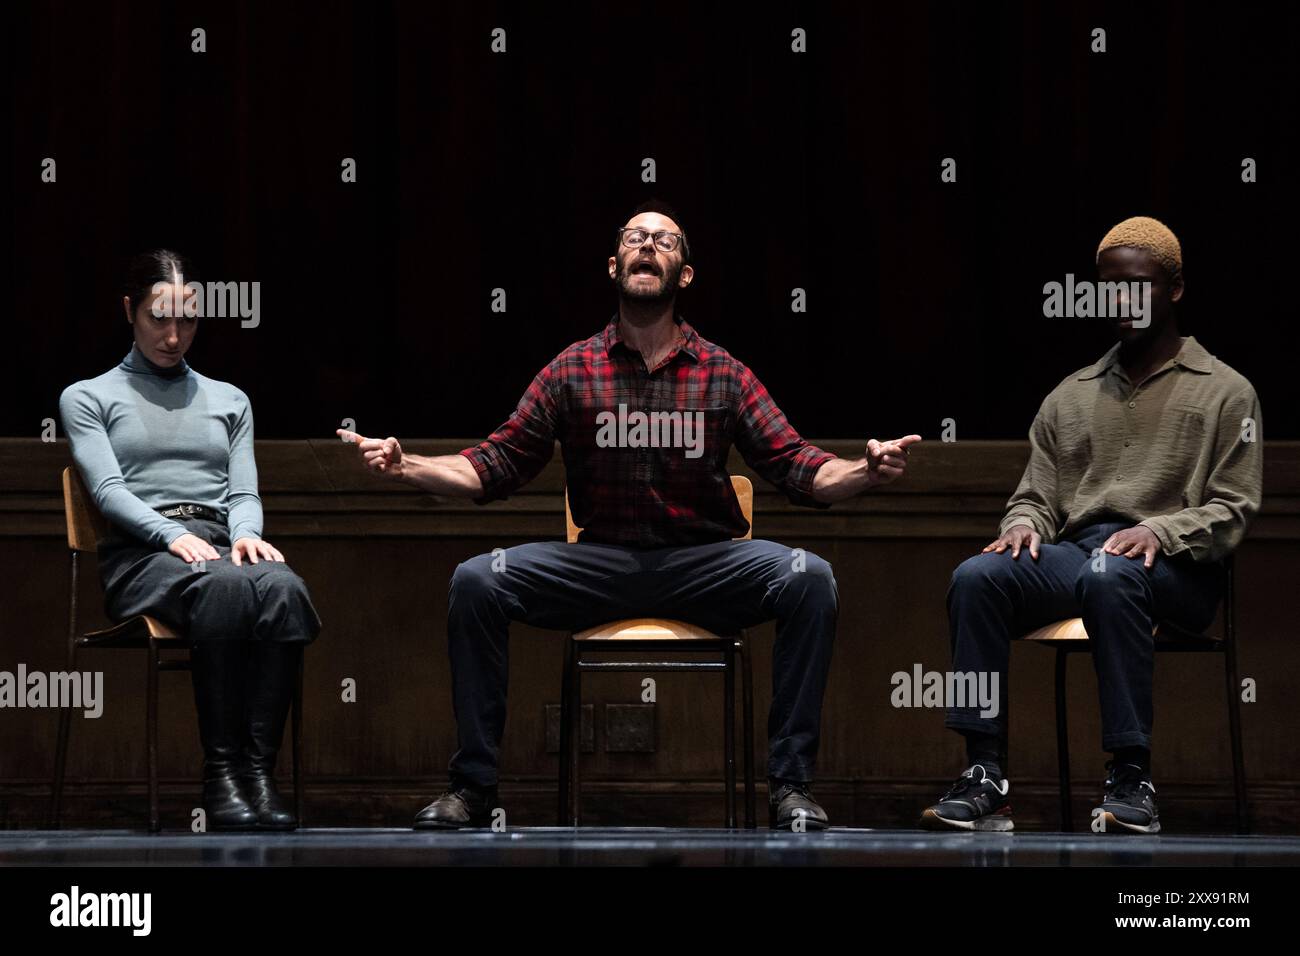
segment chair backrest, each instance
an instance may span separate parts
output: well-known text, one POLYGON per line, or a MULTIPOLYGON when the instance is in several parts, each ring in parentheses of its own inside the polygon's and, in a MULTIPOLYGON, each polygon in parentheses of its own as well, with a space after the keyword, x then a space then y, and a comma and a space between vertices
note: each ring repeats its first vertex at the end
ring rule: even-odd
POLYGON ((107 522, 99 511, 75 466, 70 466, 63 469, 62 480, 68 546, 71 550, 81 552, 96 552, 99 541, 107 534, 108 527, 107 522))
MULTIPOLYGON (((753 487, 751 481, 743 475, 730 475, 733 488, 749 528, 744 536, 737 540, 748 540, 752 538, 753 487)), ((574 523, 570 509, 568 495, 566 486, 565 493, 565 513, 568 543, 575 543, 582 529, 574 523)))

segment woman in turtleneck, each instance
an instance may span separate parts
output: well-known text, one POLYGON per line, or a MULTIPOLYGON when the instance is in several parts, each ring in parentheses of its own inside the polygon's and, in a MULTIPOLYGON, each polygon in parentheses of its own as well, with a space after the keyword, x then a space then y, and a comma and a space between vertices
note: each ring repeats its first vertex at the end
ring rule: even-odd
POLYGON ((159 249, 133 259, 122 304, 135 335, 132 350, 117 368, 66 388, 60 399, 60 412, 77 467, 112 531, 98 549, 107 612, 115 621, 146 613, 185 633, 192 643, 192 676, 204 759, 203 804, 209 829, 293 829, 298 823, 275 785, 274 770, 303 648, 316 637, 321 625, 302 579, 285 565, 283 555, 262 537, 262 514, 253 449, 253 420, 248 398, 238 387, 199 375, 184 361, 199 322, 181 307, 190 270, 183 256, 159 249), (170 517, 178 505, 192 506, 170 517))

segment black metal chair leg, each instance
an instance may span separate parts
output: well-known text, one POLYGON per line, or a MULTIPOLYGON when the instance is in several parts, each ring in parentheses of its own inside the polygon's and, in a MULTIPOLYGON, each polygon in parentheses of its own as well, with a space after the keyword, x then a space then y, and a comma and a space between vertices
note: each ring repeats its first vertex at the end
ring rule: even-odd
POLYGON ((304 787, 301 760, 303 697, 303 683, 305 652, 299 655, 299 666, 296 678, 292 710, 291 748, 295 814, 299 827, 304 825, 303 809, 304 787))
POLYGON ((563 658, 561 681, 560 710, 559 768, 558 781, 557 826, 568 826, 570 761, 570 737, 572 730, 570 723, 570 711, 572 690, 571 679, 573 648, 572 634, 567 634, 565 640, 565 648, 563 658))
POLYGON ((581 695, 581 649, 577 646, 578 642, 570 640, 571 650, 569 715, 570 713, 568 794, 567 825, 577 828, 580 824, 580 753, 582 733, 581 716, 582 712, 581 695))
POLYGON ((154 833, 160 832, 158 765, 158 728, 159 664, 160 652, 156 640, 150 636, 148 647, 147 704, 147 747, 149 822, 149 832, 154 833))
MULTIPOLYGON (((738 827, 735 704, 737 654, 739 654, 742 681, 745 806, 745 828, 756 829, 756 797, 753 716, 754 711, 752 666, 746 632, 742 630, 739 636, 712 643, 723 655, 722 666, 724 673, 724 755, 726 804, 724 826, 732 830, 738 827)), ((582 647, 569 633, 566 642, 561 680, 560 709, 559 773, 557 792, 557 826, 577 828, 581 826, 581 786, 580 763, 582 740, 582 697, 581 693, 582 647)), ((638 665, 670 670, 670 664, 652 664, 638 665)))
POLYGON ((745 828, 753 831, 756 827, 756 792, 754 766, 753 713, 753 684, 747 632, 742 631, 739 642, 742 666, 743 743, 744 751, 743 758, 746 806, 745 811, 745 828))
POLYGON ((1003 779, 1010 779, 1012 774, 1010 763, 1010 748, 1009 741, 1010 713, 1002 708, 1003 724, 998 741, 998 754, 1000 762, 1001 774, 1003 779))
MULTIPOLYGON (((60 828, 63 791, 64 789, 72 712, 70 708, 61 708, 56 742, 55 771, 47 822, 52 829, 60 828)), ((76 673, 76 659, 78 623, 78 595, 79 565, 78 554, 74 549, 70 555, 68 640, 67 649, 68 673, 76 673)))
POLYGON ((734 644, 723 649, 724 674, 724 774, 726 794, 726 817, 725 828, 736 829, 736 811, 735 788, 736 783, 735 736, 735 657, 734 644))
POLYGON ((54 780, 48 817, 48 824, 51 829, 58 829, 60 825, 62 794, 63 794, 70 729, 71 709, 64 707, 60 711, 56 747, 54 780))
POLYGON ((1055 685, 1058 762, 1060 806, 1060 824, 1063 832, 1073 832, 1068 730, 1066 699, 1066 683, 1068 652, 1058 647, 1056 652, 1055 685))
POLYGON ((1249 820, 1246 791, 1241 721, 1241 691, 1237 670, 1235 642, 1230 640, 1224 650, 1227 699, 1232 761, 1236 825, 1236 833, 1241 834, 1249 833, 1249 820))

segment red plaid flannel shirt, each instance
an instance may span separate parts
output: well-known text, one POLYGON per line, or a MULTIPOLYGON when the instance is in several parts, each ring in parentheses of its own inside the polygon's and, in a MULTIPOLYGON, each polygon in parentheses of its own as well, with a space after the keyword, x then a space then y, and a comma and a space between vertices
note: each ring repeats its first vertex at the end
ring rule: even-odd
POLYGON ((684 338, 655 370, 648 372, 639 353, 630 350, 619 334, 617 312, 603 331, 564 350, 534 378, 510 418, 485 441, 460 452, 472 463, 485 488, 478 505, 506 497, 535 477, 552 457, 558 438, 566 470, 570 507, 574 522, 583 530, 579 540, 648 548, 714 542, 744 536, 748 528, 726 470, 729 449, 734 442, 747 464, 796 504, 822 508, 829 506, 812 498, 814 474, 833 454, 807 443, 790 424, 753 372, 722 348, 703 338, 679 315, 677 321, 684 338), (703 425, 694 457, 683 447, 656 447, 690 442, 691 431, 660 425, 637 434, 635 413, 691 413, 691 422, 703 425))

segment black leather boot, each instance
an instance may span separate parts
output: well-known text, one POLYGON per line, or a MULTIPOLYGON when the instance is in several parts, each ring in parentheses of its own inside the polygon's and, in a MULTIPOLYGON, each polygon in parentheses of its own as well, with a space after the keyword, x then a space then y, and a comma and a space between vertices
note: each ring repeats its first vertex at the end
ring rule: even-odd
POLYGON ((246 678, 246 649, 242 640, 196 643, 191 650, 191 673, 204 760, 202 802, 208 830, 247 830, 255 828, 257 815, 237 780, 243 759, 245 724, 244 686, 246 678))
POLYGON ((290 803, 279 792, 274 776, 275 766, 298 676, 303 645, 299 643, 261 641, 252 643, 249 661, 247 692, 248 734, 243 772, 240 781, 256 813, 258 830, 291 830, 297 827, 298 821, 290 803))

